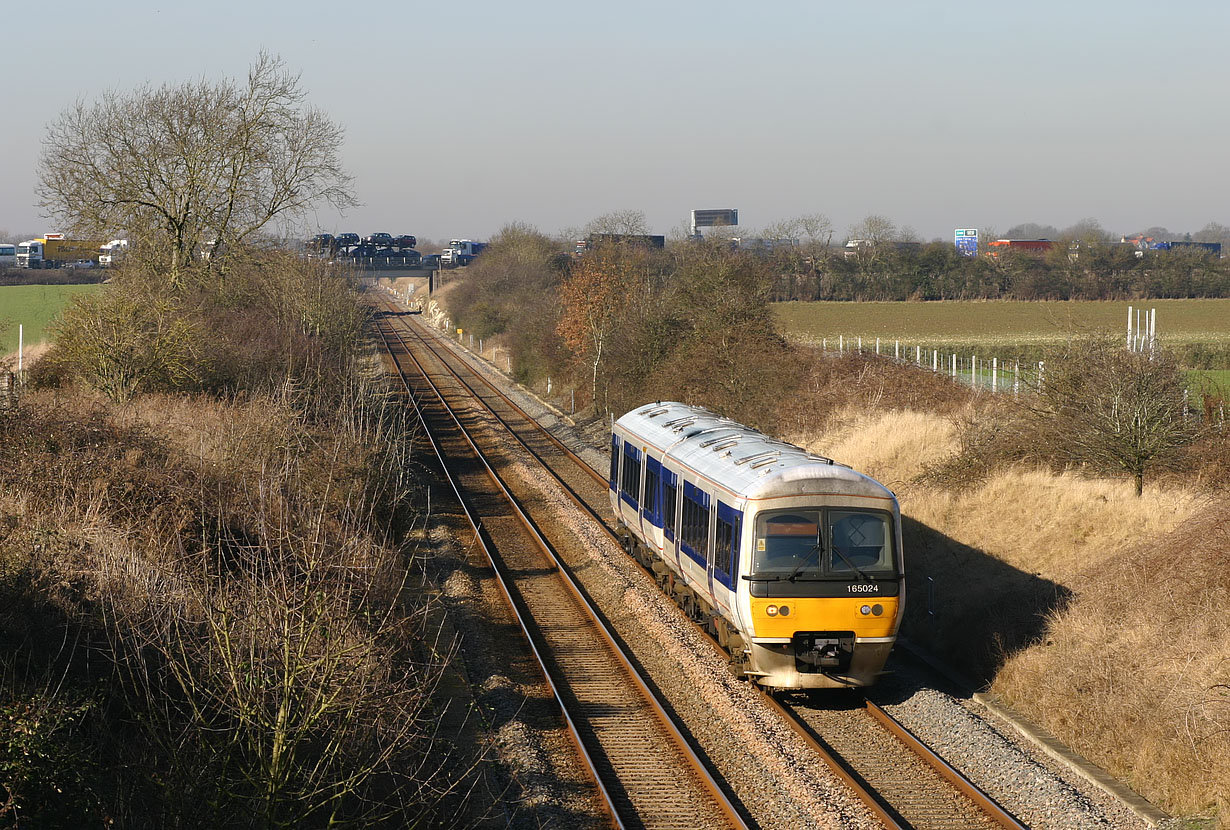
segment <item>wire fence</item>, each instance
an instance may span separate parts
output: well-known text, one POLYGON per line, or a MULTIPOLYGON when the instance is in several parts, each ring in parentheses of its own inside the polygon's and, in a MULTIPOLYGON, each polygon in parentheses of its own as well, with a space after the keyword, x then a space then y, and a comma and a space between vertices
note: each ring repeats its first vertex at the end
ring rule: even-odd
POLYGON ((1032 388, 1037 388, 1045 374, 1045 360, 1026 361, 937 349, 916 344, 904 343, 900 340, 849 338, 840 334, 834 343, 825 337, 821 342, 822 352, 830 353, 830 345, 836 345, 837 356, 851 353, 873 355, 900 363, 914 365, 949 377, 953 382, 994 393, 1019 394, 1032 388))

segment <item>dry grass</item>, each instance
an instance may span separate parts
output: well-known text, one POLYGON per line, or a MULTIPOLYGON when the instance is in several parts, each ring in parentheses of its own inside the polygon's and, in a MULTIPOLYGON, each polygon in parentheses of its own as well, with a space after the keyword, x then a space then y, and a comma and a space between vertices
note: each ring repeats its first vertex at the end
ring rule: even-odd
MULTIPOLYGON (((410 819, 440 797, 425 790, 442 780, 426 763, 432 739, 425 708, 435 675, 414 654, 425 619, 407 592, 409 562, 391 518, 410 507, 400 486, 408 445, 375 400, 370 409, 339 407, 328 423, 305 418, 292 395, 231 401, 151 395, 119 407, 99 395, 60 389, 31 391, 0 417, 0 675, 0 708, 23 695, 43 695, 43 675, 69 676, 68 689, 106 688, 94 728, 74 744, 115 774, 105 787, 89 780, 71 788, 72 827, 122 802, 154 826, 167 826, 191 814, 214 826, 242 826, 254 814, 308 825, 328 813, 362 824, 377 810, 410 819), (161 770, 160 786, 119 771, 153 768, 161 770)), ((36 816, 50 816, 47 800, 34 789, 48 770, 36 766, 29 774, 0 783, 36 816)))
POLYGON ((896 491, 900 489, 926 469, 957 450, 957 424, 951 419, 913 410, 868 411, 865 407, 848 407, 833 415, 828 428, 821 434, 804 440, 802 444, 806 449, 848 465, 875 478, 896 491))
POLYGON ((1068 609, 1049 617, 1044 640, 1009 659, 995 683, 996 690, 1098 763, 1124 779, 1145 796, 1178 814, 1207 813, 1220 804, 1221 827, 1230 826, 1230 620, 1225 609, 1230 606, 1230 506, 1224 502, 1205 507, 1165 536, 1151 538, 1073 581, 1078 596, 1068 609))
POLYGON ((1210 813, 1220 802, 1222 817, 1230 816, 1230 618, 1230 503, 1211 504, 1208 496, 1175 479, 1148 487, 1138 499, 1130 481, 1099 479, 1020 466, 992 469, 982 480, 955 490, 943 489, 923 474, 961 447, 962 411, 939 414, 903 409, 871 412, 850 404, 828 417, 825 429, 809 436, 805 446, 873 475, 897 491, 904 514, 909 591, 905 636, 934 650, 959 669, 986 682, 1028 714, 1159 805, 1178 814, 1210 813))
POLYGON ((997 472, 976 488, 958 493, 912 488, 902 494, 903 509, 915 519, 965 544, 980 549, 1008 564, 1065 584, 1089 568, 1098 566, 1141 538, 1157 537, 1182 523, 1198 509, 1201 500, 1194 492, 1147 487, 1142 497, 1135 497, 1132 482, 1089 478, 1031 469, 1010 469, 997 472))

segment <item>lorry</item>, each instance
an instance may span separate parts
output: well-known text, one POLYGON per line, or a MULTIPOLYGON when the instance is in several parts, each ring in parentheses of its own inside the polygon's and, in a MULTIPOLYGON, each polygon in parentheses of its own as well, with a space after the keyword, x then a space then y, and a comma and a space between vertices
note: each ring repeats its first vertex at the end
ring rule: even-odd
POLYGON ((99 247, 98 263, 100 267, 105 268, 113 267, 119 264, 127 250, 128 246, 128 239, 114 239, 99 247))
POLYGON ((487 243, 477 242, 467 239, 455 239, 450 241, 449 245, 441 252, 440 259, 441 266, 464 266, 470 264, 486 247, 487 243))
POLYGON ((96 240, 91 241, 67 239, 62 233, 48 233, 43 237, 22 242, 17 246, 16 261, 17 267, 28 268, 92 267, 98 264, 99 249, 103 243, 96 240))

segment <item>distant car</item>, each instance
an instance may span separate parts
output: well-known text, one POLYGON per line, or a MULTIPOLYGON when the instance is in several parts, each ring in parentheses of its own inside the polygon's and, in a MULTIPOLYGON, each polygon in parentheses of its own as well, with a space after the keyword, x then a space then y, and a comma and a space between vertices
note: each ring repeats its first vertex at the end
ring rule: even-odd
POLYGON ((422 256, 419 264, 424 267, 437 268, 440 266, 441 258, 441 254, 430 254, 422 256))
POLYGON ((375 256, 377 249, 370 245, 364 244, 353 247, 350 252, 350 256, 357 258, 367 258, 375 256))
POLYGON ((408 249, 416 248, 417 240, 414 235, 400 235, 394 238, 394 246, 399 248, 408 249))
POLYGON ((331 248, 336 244, 335 239, 332 234, 322 233, 314 236, 310 242, 310 246, 318 250, 325 250, 331 248))
POLYGON ((381 248, 389 247, 393 247, 394 243, 394 239, 390 233, 374 233, 362 240, 367 244, 381 248))
POLYGON ((360 237, 354 233, 343 233, 335 236, 335 243, 339 248, 352 247, 360 244, 360 237))

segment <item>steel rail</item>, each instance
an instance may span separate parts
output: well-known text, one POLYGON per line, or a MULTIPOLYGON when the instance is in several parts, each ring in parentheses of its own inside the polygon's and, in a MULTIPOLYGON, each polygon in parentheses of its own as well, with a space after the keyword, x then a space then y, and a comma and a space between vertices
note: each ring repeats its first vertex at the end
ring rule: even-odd
MULTIPOLYGON (((874 703, 865 700, 868 713, 885 729, 935 771, 995 823, 1010 830, 1027 830, 1022 824, 979 788, 874 703)), ((779 714, 793 730, 807 742, 826 764, 888 828, 905 828, 883 805, 881 798, 847 770, 845 766, 794 712, 761 687, 756 686, 766 703, 779 714)), ((592 516, 609 536, 618 543, 619 538, 600 515, 565 482, 559 474, 525 443, 513 428, 480 397, 475 393, 476 398, 525 450, 538 460, 577 505, 592 516)), ((592 477, 606 487, 606 480, 480 373, 471 369, 475 376, 592 477)), ((474 394, 474 389, 457 371, 441 358, 442 363, 456 381, 474 394)), ((702 625, 694 623, 719 654, 727 654, 702 625)), ((410 329, 439 360, 439 353, 412 324, 410 329)))
MULTIPOLYGON (((500 491, 526 530, 555 565, 562 581, 579 604, 587 610, 613 656, 619 661, 645 701, 665 728, 679 751, 687 760, 731 825, 737 828, 746 828, 747 824, 683 733, 633 664, 599 612, 594 607, 553 548, 487 460, 468 431, 461 423, 426 370, 407 347, 406 354, 415 364, 458 432, 464 439, 490 479, 500 491)), ((512 603, 512 595, 504 581, 512 581, 489 546, 483 544, 484 551, 500 578, 505 595, 512 603)), ((561 708, 568 710, 555 683, 548 679, 561 708)), ((546 676, 550 677, 550 670, 535 646, 534 651, 546 676)), ((609 791, 598 781, 610 809, 615 816, 615 805, 609 801, 609 791)), ((523 630, 532 643, 533 638, 525 621, 516 611, 523 630)), ((571 717, 566 714, 575 741, 581 740, 571 717)), ((474 520, 467 507, 467 516, 478 533, 486 534, 474 520)), ((404 373, 391 349, 386 349, 397 366, 405 384, 404 373)), ((445 471, 455 494, 461 499, 459 487, 445 471)), ((433 446, 443 467, 446 463, 433 437, 433 446)), ((405 341, 395 329, 391 332, 406 347, 405 341)), ((592 759, 582 746, 587 762, 592 763, 592 759)), ((381 339, 387 340, 381 329, 381 339)))
POLYGON ((882 708, 870 700, 864 700, 866 712, 938 773, 942 777, 1000 826, 1008 830, 1029 830, 1009 813, 990 796, 949 764, 882 708))
POLYGON ((475 540, 491 565, 501 592, 513 613, 538 664, 545 682, 556 701, 573 743, 598 791, 607 814, 620 830, 625 828, 612 797, 605 785, 593 759, 585 747, 578 727, 547 665, 546 659, 540 651, 527 623, 521 604, 514 599, 502 565, 497 561, 489 535, 480 522, 447 465, 444 452, 428 425, 423 409, 408 381, 396 355, 390 347, 386 333, 380 326, 374 326, 385 347, 385 353, 392 362, 440 466, 440 472, 452 491, 475 535, 475 540))

